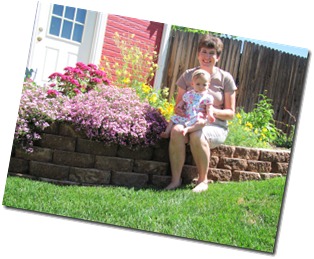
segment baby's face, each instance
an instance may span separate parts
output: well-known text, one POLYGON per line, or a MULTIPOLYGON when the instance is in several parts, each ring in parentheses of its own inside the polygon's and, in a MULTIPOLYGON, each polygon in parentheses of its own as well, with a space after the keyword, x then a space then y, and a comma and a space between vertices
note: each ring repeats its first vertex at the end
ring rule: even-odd
POLYGON ((199 77, 193 80, 193 86, 195 91, 197 92, 201 92, 207 90, 208 90, 209 86, 209 80, 205 80, 207 79, 203 77, 199 77))

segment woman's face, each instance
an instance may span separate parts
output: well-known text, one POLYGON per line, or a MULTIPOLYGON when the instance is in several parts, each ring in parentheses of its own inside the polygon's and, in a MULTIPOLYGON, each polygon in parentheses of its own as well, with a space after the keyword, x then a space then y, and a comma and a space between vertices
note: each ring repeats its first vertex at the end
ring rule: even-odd
POLYGON ((213 68, 218 61, 220 59, 217 57, 217 53, 215 49, 214 48, 210 48, 202 47, 199 53, 198 54, 198 59, 201 67, 205 68, 209 67, 213 68))

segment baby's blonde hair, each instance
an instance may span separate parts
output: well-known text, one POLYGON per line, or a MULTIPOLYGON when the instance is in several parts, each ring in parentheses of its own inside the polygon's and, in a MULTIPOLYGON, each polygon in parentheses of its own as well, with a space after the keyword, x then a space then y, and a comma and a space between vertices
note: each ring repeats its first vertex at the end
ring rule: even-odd
POLYGON ((204 77, 205 80, 210 81, 211 77, 211 75, 205 70, 201 69, 197 69, 197 70, 193 72, 192 76, 192 80, 194 80, 200 77, 204 77))

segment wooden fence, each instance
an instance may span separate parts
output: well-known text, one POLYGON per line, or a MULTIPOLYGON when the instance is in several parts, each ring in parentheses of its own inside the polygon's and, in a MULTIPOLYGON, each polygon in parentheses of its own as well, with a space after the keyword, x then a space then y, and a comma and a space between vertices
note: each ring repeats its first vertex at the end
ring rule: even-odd
MULTIPOLYGON (((224 44, 224 49, 217 66, 231 73, 235 80, 238 88, 237 93, 237 107, 243 107, 246 112, 251 111, 255 106, 259 99, 259 94, 266 94, 273 102, 274 114, 274 118, 277 122, 277 126, 286 132, 290 132, 288 125, 294 125, 299 114, 306 74, 307 66, 307 59, 272 49, 249 42, 244 42, 242 53, 241 51, 242 41, 226 38, 221 38, 224 44)), ((169 87, 170 97, 174 96, 177 89, 176 82, 179 77, 187 68, 191 68, 199 65, 197 58, 197 50, 199 39, 202 36, 196 33, 176 31, 172 31, 169 44, 168 58, 165 65, 162 83, 162 87, 169 87)))

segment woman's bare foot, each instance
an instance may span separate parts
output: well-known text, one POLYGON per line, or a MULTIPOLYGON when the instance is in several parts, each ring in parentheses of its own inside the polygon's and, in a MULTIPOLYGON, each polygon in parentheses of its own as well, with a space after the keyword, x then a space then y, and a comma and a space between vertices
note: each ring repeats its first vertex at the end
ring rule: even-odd
POLYGON ((194 192, 199 193, 207 190, 208 188, 208 183, 210 183, 213 181, 211 180, 206 180, 204 181, 199 183, 191 190, 194 192))
POLYGON ((174 190, 181 186, 182 181, 181 179, 178 183, 174 182, 171 182, 168 186, 163 189, 165 190, 174 190))

